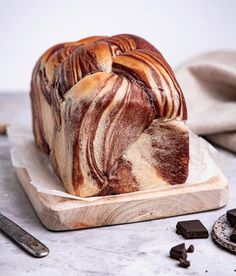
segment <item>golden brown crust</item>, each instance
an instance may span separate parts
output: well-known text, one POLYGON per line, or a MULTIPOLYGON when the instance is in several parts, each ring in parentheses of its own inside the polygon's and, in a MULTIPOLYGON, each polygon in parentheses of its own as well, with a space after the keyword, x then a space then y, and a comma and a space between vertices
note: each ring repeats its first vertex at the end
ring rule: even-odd
POLYGON ((75 42, 59 44, 49 49, 40 59, 34 68, 31 85, 31 97, 33 117, 33 126, 36 144, 49 155, 55 170, 70 193, 82 196, 104 195, 114 193, 124 193, 160 185, 183 183, 187 179, 188 169, 188 132, 186 126, 182 122, 187 119, 187 112, 184 97, 172 70, 158 50, 145 40, 133 35, 124 34, 110 37, 99 36, 91 37, 75 42), (138 170, 142 163, 151 176, 150 185, 144 181, 138 170), (157 136, 165 138, 158 141, 157 136), (144 150, 140 149, 142 143, 144 150))

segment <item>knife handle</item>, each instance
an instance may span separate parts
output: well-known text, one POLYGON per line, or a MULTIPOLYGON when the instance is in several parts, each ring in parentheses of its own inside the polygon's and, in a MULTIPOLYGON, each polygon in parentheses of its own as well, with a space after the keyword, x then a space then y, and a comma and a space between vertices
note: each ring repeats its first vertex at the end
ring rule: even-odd
POLYGON ((33 256, 39 258, 47 256, 49 252, 49 249, 42 243, 27 232, 22 228, 12 221, 6 217, 4 215, 0 214, 0 230, 7 236, 28 253, 33 256))

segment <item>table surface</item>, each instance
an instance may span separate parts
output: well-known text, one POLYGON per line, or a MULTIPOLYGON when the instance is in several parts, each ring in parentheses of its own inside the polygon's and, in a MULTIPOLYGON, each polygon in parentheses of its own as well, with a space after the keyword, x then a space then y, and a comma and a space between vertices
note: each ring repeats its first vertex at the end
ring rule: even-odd
MULTIPOLYGON (((27 230, 50 248, 50 253, 46 258, 36 259, 25 253, 0 233, 0 275, 41 275, 129 275, 204 275, 218 275, 222 273, 226 275, 236 274, 236 268, 235 255, 227 252, 216 246, 211 238, 195 240, 185 240, 175 233, 175 226, 178 220, 200 219, 210 232, 216 219, 228 209, 236 207, 235 201, 236 197, 236 155, 224 150, 218 149, 226 160, 226 166, 225 175, 229 178, 230 192, 230 199, 228 205, 224 208, 212 211, 195 214, 130 224, 82 230, 63 232, 50 232, 43 227, 17 179, 12 166, 10 156, 10 145, 7 136, 0 136, 0 211, 27 230), (196 251, 188 256, 192 266, 186 269, 178 267, 178 262, 169 257, 169 251, 171 247, 185 241, 187 246, 193 243, 196 251)), ((0 123, 30 124, 31 119, 29 99, 27 94, 0 94, 0 123)))

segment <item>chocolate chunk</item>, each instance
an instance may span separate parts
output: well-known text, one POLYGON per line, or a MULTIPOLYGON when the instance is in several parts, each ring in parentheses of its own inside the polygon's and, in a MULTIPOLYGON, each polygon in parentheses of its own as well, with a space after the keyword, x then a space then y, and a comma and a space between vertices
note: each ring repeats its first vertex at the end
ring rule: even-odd
POLYGON ((182 221, 177 223, 176 228, 176 233, 179 234, 180 234, 187 239, 196 238, 208 238, 209 234, 208 235, 208 231, 202 223, 198 220, 190 220, 188 221, 182 221))
POLYGON ((236 226, 236 209, 230 209, 232 210, 228 210, 226 214, 227 219, 231 226, 232 227, 236 226))
POLYGON ((170 256, 171 258, 179 260, 180 258, 185 259, 187 258, 186 247, 185 248, 185 243, 183 243, 178 245, 177 245, 171 248, 170 252, 170 256))
POLYGON ((230 236, 230 241, 231 241, 235 243, 236 243, 236 226, 230 236))
POLYGON ((190 262, 185 258, 180 258, 179 261, 180 261, 179 266, 184 268, 188 268, 190 266, 190 262))
POLYGON ((188 247, 187 252, 189 253, 193 253, 194 251, 194 246, 192 244, 188 247))

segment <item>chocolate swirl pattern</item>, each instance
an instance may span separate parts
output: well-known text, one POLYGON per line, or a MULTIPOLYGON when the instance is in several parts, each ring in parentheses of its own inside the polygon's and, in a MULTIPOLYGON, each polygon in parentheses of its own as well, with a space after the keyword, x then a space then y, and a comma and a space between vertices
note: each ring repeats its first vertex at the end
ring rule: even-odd
POLYGON ((133 35, 122 34, 110 37, 99 36, 91 37, 75 42, 63 43, 50 48, 38 61, 33 72, 31 86, 31 96, 33 120, 33 127, 36 143, 40 149, 48 154, 55 170, 68 192, 82 197, 124 193, 153 188, 165 185, 184 183, 188 175, 189 147, 188 129, 185 124, 187 117, 186 105, 183 94, 176 80, 173 72, 159 51, 144 39, 133 35))

